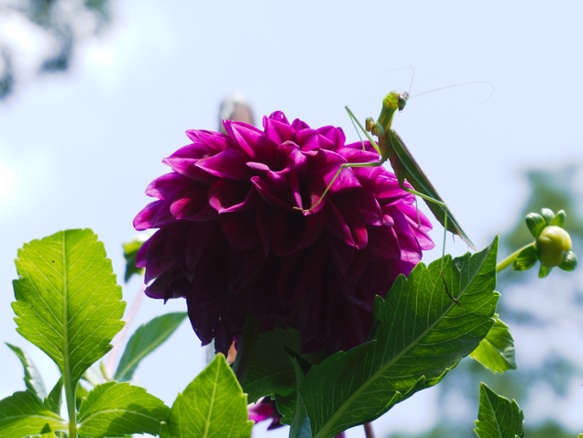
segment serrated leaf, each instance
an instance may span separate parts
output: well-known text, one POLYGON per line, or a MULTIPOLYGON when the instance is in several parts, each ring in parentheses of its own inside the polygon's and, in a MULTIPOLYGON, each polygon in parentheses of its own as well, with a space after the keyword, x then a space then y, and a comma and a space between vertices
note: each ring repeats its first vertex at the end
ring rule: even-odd
POLYGON ((126 264, 124 276, 124 281, 127 283, 132 276, 135 275, 142 276, 145 269, 136 267, 136 260, 137 254, 139 250, 148 237, 147 233, 143 233, 136 237, 130 241, 123 244, 123 254, 126 261, 126 264))
POLYGON ((378 296, 375 305, 375 320, 379 320, 379 325, 373 340, 346 352, 338 352, 312 368, 307 374, 300 389, 312 426, 312 432, 315 437, 332 436, 353 426, 374 420, 400 401, 420 390, 438 383, 451 368, 455 367, 461 358, 469 354, 487 334, 494 322, 493 316, 499 295, 495 292, 497 239, 490 247, 474 255, 468 254, 452 261, 448 255, 441 271, 443 261, 437 260, 427 268, 422 264, 417 265, 407 279, 402 276, 398 278, 384 301, 378 296))
POLYGON ((110 260, 106 258, 104 246, 90 229, 61 231, 51 236, 25 244, 18 252, 16 263, 19 279, 13 282, 16 300, 12 305, 16 314, 17 332, 44 351, 57 365, 63 374, 74 383, 78 381, 85 371, 111 348, 110 343, 113 337, 123 326, 121 319, 125 305, 121 300, 121 290, 116 283, 110 260))
POLYGON ((155 436, 159 433, 161 424, 167 417, 170 410, 161 400, 148 393, 144 388, 133 386, 128 383, 110 382, 97 386, 91 391, 81 405, 78 413, 79 435, 97 438, 108 436, 121 436, 129 434, 147 433, 155 436))
POLYGON ((63 430, 67 430, 68 426, 67 422, 49 409, 44 406, 42 402, 35 394, 30 391, 24 391, 20 392, 16 392, 12 395, 0 401, 0 437, 23 437, 63 430))
POLYGON ((247 405, 247 398, 243 392, 235 376, 223 355, 219 354, 186 388, 183 393, 178 395, 172 407, 167 422, 161 429, 161 438, 171 438, 183 436, 204 437, 218 436, 233 437, 250 437, 253 423, 248 420, 247 405))
POLYGON ((45 407, 49 409, 53 412, 57 414, 61 412, 62 399, 63 385, 62 378, 59 379, 49 394, 45 399, 43 403, 45 407))
POLYGON ((514 342, 508 326, 495 315, 496 321, 485 338, 480 341, 479 345, 469 356, 494 373, 502 373, 507 370, 512 369, 516 369, 515 353, 514 342))
POLYGON ((498 438, 523 437, 524 433, 524 422, 523 413, 516 401, 500 396, 483 383, 480 384, 480 401, 478 417, 474 431, 479 438, 498 438))
POLYGON ((26 389, 32 392, 40 398, 46 397, 46 391, 42 377, 38 369, 28 355, 19 347, 6 343, 6 344, 18 357, 24 369, 24 380, 26 389))
POLYGON ((123 381, 128 381, 132 379, 134 373, 142 359, 143 359, 166 341, 185 319, 188 314, 185 312, 175 312, 159 316, 139 327, 129 340, 120 361, 114 376, 114 380, 123 381))

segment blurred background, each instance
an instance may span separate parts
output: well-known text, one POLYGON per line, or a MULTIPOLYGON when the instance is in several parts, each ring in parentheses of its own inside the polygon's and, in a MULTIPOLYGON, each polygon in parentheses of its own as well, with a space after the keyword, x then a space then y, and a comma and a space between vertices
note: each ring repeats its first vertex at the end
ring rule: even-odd
MULTIPOLYGON (((16 333, 11 308, 15 253, 23 243, 68 228, 92 228, 104 242, 121 284, 124 268, 121 245, 136 235, 131 224, 136 213, 149 201, 143 192, 150 181, 167 171, 160 160, 188 142, 183 131, 192 128, 216 129, 220 101, 234 93, 244 93, 258 121, 273 111, 282 109, 290 119, 301 118, 312 126, 340 125, 352 142, 359 139, 343 108, 347 104, 359 118, 378 115, 382 98, 389 90, 410 90, 412 97, 405 111, 394 119, 397 130, 477 246, 485 247, 497 233, 502 239, 501 258, 528 241, 522 218, 525 212, 546 207, 566 210, 576 252, 582 257, 583 143, 581 128, 583 92, 583 4, 577 2, 505 1, 474 2, 394 1, 222 1, 0 0, 0 329, 2 340, 26 348, 45 375, 49 388, 58 379, 54 365, 16 333), (494 85, 474 84, 413 96, 437 88, 474 81, 487 81, 494 85)), ((518 370, 494 377, 467 358, 441 384, 406 400, 373 424, 378 437, 469 437, 477 415, 480 379, 504 396, 516 399, 524 410, 528 437, 571 437, 583 429, 583 304, 581 269, 571 274, 556 270, 545 281, 536 280, 536 270, 501 276, 498 288, 502 294, 499 311, 515 338, 518 370)), ((137 382, 169 404, 205 365, 205 351, 186 322, 169 341, 140 365, 137 382)), ((21 364, 7 347, 0 344, 0 399, 23 388, 21 364)), ((164 302, 144 299, 132 328, 164 312, 186 310, 183 300, 164 302)), ((266 425, 257 425, 253 436, 287 437, 287 430, 265 431, 266 425)), ((428 261, 441 255, 442 232, 437 226, 433 233, 437 248, 426 256, 428 261)), ((124 297, 130 304, 139 292, 139 280, 124 286, 124 297)), ((468 248, 449 237, 446 250, 460 256, 468 248)), ((348 436, 364 436, 359 427, 348 436)))

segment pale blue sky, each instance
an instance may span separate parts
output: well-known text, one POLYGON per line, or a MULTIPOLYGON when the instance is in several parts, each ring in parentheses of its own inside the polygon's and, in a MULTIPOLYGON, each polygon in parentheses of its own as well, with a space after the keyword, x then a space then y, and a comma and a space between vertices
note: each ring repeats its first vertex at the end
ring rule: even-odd
MULTIPOLYGON (((396 117, 394 125, 475 243, 483 248, 496 233, 505 231, 523 201, 527 189, 518 171, 535 165, 556 166, 582 160, 581 115, 583 64, 583 5, 577 2, 507 1, 470 2, 464 1, 271 1, 161 2, 128 0, 115 7, 113 27, 100 38, 83 45, 69 74, 27 82, 12 99, 0 104, 0 227, 0 322, 4 341, 27 346, 14 331, 11 308, 15 250, 30 239, 43 237, 65 228, 91 227, 103 240, 120 279, 123 274, 121 244, 133 236, 132 217, 149 201, 143 190, 152 179, 166 171, 160 160, 188 142, 183 132, 190 128, 215 129, 220 99, 237 90, 247 96, 258 116, 282 109, 290 119, 298 117, 315 127, 330 124, 343 127, 349 139, 358 139, 343 107, 348 104, 358 117, 377 116, 382 98, 391 89, 408 90, 412 78, 409 70, 389 71, 407 65, 416 69, 411 95, 467 81, 490 81, 496 92, 483 104, 491 89, 483 84, 454 88, 411 98, 405 111, 396 117)), ((202 368, 205 360, 187 323, 177 335, 138 370, 139 382, 168 403, 202 368)), ((429 404, 434 395, 429 390, 390 412, 377 429, 393 424, 404 427, 408 410, 436 413, 429 404)), ((22 388, 21 368, 8 349, 0 346, 0 359, 7 366, 0 380, 0 398, 22 388)), ((185 308, 182 301, 163 302, 145 299, 139 319, 143 322, 160 313, 185 308)), ((463 243, 448 241, 447 248, 457 254, 467 251, 463 243)), ((133 282, 126 290, 130 300, 139 286, 133 282)), ((33 356, 45 368, 52 367, 39 353, 33 356)), ((438 254, 441 250, 441 231, 434 231, 438 254)), ((583 390, 573 399, 581 412, 583 390)))

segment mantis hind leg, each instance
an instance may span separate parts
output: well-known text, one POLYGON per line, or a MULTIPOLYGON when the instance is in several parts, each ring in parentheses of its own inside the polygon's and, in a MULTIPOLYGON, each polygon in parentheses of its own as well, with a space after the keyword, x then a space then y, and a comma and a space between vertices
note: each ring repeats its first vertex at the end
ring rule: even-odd
POLYGON ((447 205, 443 202, 435 199, 429 196, 410 188, 403 188, 408 192, 425 200, 425 201, 433 203, 443 208, 445 212, 443 222, 444 233, 443 234, 443 241, 441 262, 440 273, 441 278, 443 282, 446 293, 449 297, 456 305, 460 305, 458 301, 450 292, 445 279, 444 273, 445 253, 447 238, 447 231, 449 211, 447 205))

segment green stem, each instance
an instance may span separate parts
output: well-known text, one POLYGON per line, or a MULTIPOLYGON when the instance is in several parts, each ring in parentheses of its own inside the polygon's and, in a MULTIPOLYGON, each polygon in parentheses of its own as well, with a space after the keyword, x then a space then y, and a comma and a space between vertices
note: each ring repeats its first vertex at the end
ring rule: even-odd
POLYGON ((70 346, 69 319, 70 319, 68 303, 70 298, 68 284, 69 286, 68 273, 69 260, 66 255, 66 251, 63 251, 63 258, 64 274, 63 278, 64 290, 62 314, 63 328, 63 366, 62 373, 63 385, 65 393, 69 425, 69 433, 68 438, 77 438, 76 410, 76 385, 79 380, 73 381, 72 370, 70 346))
POLYGON ((496 268, 496 272, 498 273, 510 266, 512 265, 520 253, 525 249, 530 246, 534 246, 536 242, 533 242, 519 249, 513 253, 497 264, 496 268))
POLYGON ((76 411, 75 393, 73 385, 69 384, 69 385, 65 384, 65 391, 67 407, 69 423, 69 438, 76 438, 77 436, 76 411))
POLYGON ((237 346, 237 353, 233 368, 241 387, 243 387, 246 377, 253 348, 256 338, 259 326, 259 322, 257 318, 251 314, 247 314, 242 333, 237 346))

